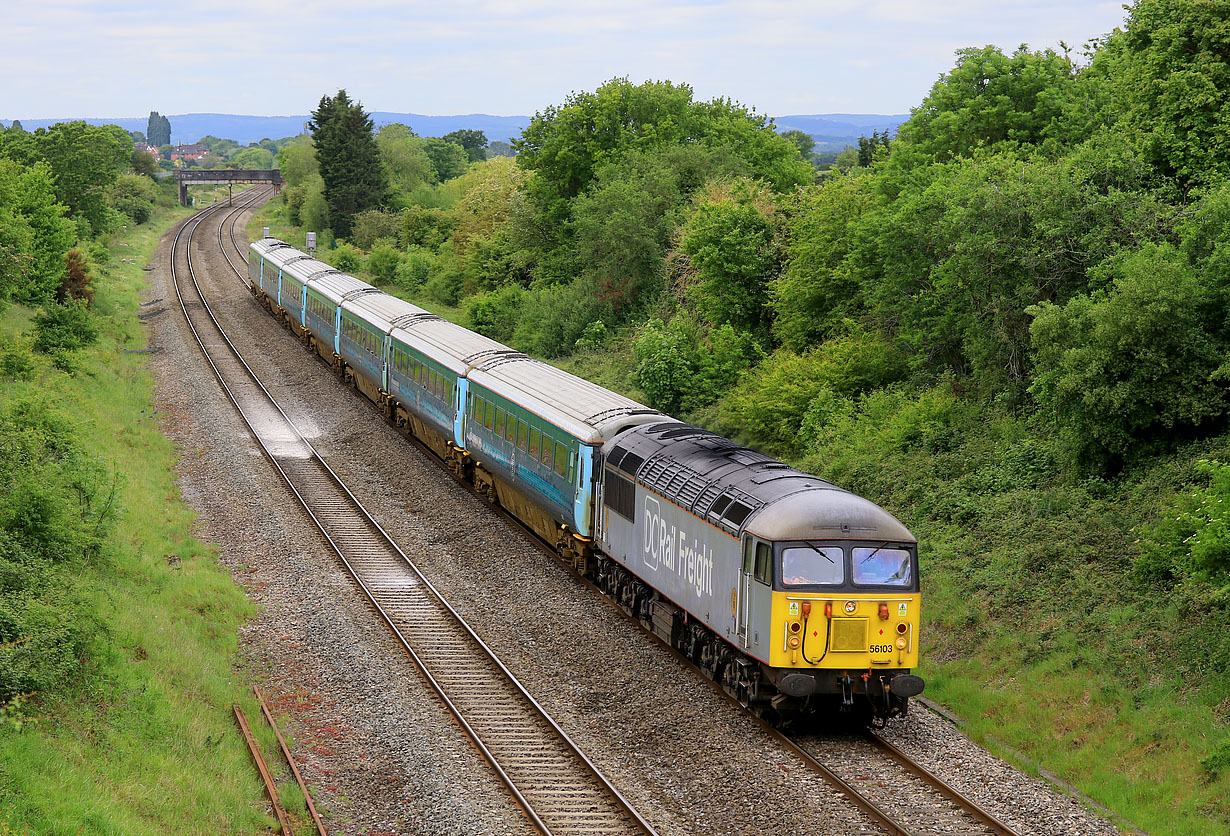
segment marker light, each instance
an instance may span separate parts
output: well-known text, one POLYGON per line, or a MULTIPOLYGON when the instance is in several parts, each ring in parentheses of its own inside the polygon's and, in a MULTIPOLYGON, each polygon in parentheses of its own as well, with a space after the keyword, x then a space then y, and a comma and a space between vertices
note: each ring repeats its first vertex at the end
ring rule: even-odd
POLYGON ((881 602, 878 608, 879 618, 882 620, 887 620, 889 617, 889 610, 887 602, 881 602))
POLYGON ((909 627, 908 623, 902 622, 897 624, 896 629, 899 634, 904 634, 908 631, 909 627))
POLYGON ((800 622, 791 622, 789 626, 790 633, 796 633, 800 631, 801 627, 800 622))
POLYGON ((792 636, 789 640, 789 646, 793 649, 797 649, 800 645, 800 639, 796 636, 792 636))
POLYGON ((895 643, 898 649, 903 650, 906 648, 907 642, 906 638, 903 636, 897 638, 895 643))

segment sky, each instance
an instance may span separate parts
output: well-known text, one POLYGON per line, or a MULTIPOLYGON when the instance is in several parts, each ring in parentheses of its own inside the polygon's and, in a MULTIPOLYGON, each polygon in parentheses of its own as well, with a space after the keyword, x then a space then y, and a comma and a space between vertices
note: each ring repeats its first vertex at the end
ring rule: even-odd
POLYGON ((697 99, 728 98, 766 115, 837 113, 900 114, 919 104, 938 77, 953 66, 956 49, 993 44, 1009 52, 1024 42, 1034 49, 1057 48, 1062 40, 1078 52, 1085 43, 1124 24, 1123 3, 1086 0, 588 0, 163 0, 2 0, 4 25, 0 27, 0 119, 110 118, 209 112, 266 116, 306 114, 325 96, 344 88, 368 110, 443 115, 464 114, 531 115, 615 77, 690 84, 697 99))

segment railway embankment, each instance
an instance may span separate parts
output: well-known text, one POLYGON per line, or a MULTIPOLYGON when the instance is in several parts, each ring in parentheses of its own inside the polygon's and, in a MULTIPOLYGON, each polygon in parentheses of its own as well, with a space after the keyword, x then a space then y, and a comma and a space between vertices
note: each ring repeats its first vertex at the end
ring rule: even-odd
MULTIPOLYGON (((249 670, 239 664, 237 636, 256 608, 215 559, 214 548, 196 538, 197 518, 180 500, 174 447, 162 431, 188 420, 182 410, 157 406, 150 368, 167 356, 148 342, 144 323, 172 315, 163 299, 144 296, 162 233, 186 216, 185 210, 160 209, 149 222, 116 235, 93 252, 94 303, 83 328, 97 332, 95 343, 71 349, 70 341, 49 339, 35 312, 13 304, 0 313, 0 673, 17 693, 0 715, 0 833, 257 833, 270 827, 261 787, 230 710, 234 702, 258 717, 249 670)), ((193 467, 191 450, 179 466, 193 467)))
MULTIPOLYGON (((930 695, 967 720, 964 730, 990 750, 1032 774, 1053 774, 1150 834, 1195 834, 1223 828, 1230 819, 1226 788, 1230 775, 1230 696, 1225 675, 1230 654, 1224 573, 1224 524, 1218 510, 1230 495, 1230 435, 1215 434, 1189 441, 1174 438, 1117 470, 1094 472, 1077 466, 1070 442, 1045 421, 1006 404, 976 402, 949 377, 920 393, 889 387, 854 398, 835 397, 830 409, 805 416, 794 448, 769 447, 765 451, 868 497, 908 522, 921 541, 921 570, 925 594, 922 670, 930 695)), ((766 362, 711 407, 678 417, 740 440, 755 439, 746 416, 772 417, 799 364, 774 371, 766 362)), ((637 399, 634 328, 551 363, 637 399)), ((385 290, 471 326, 466 307, 445 307, 425 291, 386 283, 385 290)), ((294 241, 275 201, 252 223, 294 241)), ((353 252, 360 272, 366 253, 353 252)))

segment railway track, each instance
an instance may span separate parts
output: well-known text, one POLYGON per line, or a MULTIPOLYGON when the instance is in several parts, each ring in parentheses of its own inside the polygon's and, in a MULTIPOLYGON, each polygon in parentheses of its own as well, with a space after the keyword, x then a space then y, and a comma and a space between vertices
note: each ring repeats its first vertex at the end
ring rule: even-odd
MULTIPOLYGON (((872 732, 855 736, 845 732, 826 736, 790 736, 764 723, 765 730, 844 795, 887 833, 897 836, 923 836, 927 834, 958 834, 962 836, 1018 836, 1017 832, 987 812, 908 756, 872 732)), ((234 226, 239 213, 233 213, 229 228, 229 249, 238 257, 233 260, 223 237, 223 223, 218 226, 218 245, 240 282, 246 286, 246 252, 236 239, 234 226)), ((497 511, 524 530, 532 541, 554 558, 554 553, 516 519, 495 506, 497 511)), ((637 620, 627 616, 652 640, 670 648, 637 620)), ((696 668, 699 675, 726 699, 734 700, 696 668)), ((441 471, 455 478, 455 474, 441 466, 441 471)))
MULTIPOLYGON (((204 222, 227 207, 214 207, 193 217, 178 231, 172 249, 172 278, 183 315, 215 375, 265 453, 374 608, 537 830, 546 834, 654 834, 652 827, 638 814, 396 545, 289 419, 228 338, 197 283, 192 262, 193 236, 204 222)), ((218 236, 229 218, 232 224, 237 216, 265 192, 253 189, 253 198, 241 198, 238 207, 219 223, 218 236)))

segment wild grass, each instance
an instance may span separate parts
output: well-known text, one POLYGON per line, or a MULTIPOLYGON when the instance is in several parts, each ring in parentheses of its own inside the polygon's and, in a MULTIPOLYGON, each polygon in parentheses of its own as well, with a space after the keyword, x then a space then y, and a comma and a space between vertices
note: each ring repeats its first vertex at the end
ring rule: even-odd
MULTIPOLYGON (((167 356, 124 352, 145 348, 146 335, 135 316, 147 275, 142 270, 164 229, 188 212, 162 210, 148 224, 131 228, 112 242, 113 259, 94 276, 96 314, 104 338, 73 358, 69 374, 38 354, 32 378, 0 380, 0 406, 34 394, 48 398, 70 413, 79 440, 112 475, 119 514, 116 530, 98 560, 79 567, 88 607, 102 624, 79 681, 66 684, 61 693, 36 695, 25 707, 22 727, 0 722, 0 833, 60 834, 264 833, 270 828, 260 783, 230 709, 234 702, 243 705, 272 763, 277 749, 250 692, 251 673, 243 668, 237 654, 237 630, 255 608, 216 560, 212 548, 194 538, 194 514, 181 502, 175 479, 175 452, 159 425, 184 420, 184 415, 156 413, 149 364, 167 356)), ((30 331, 30 311, 11 306, 0 319, 0 337, 9 345, 30 331)))

